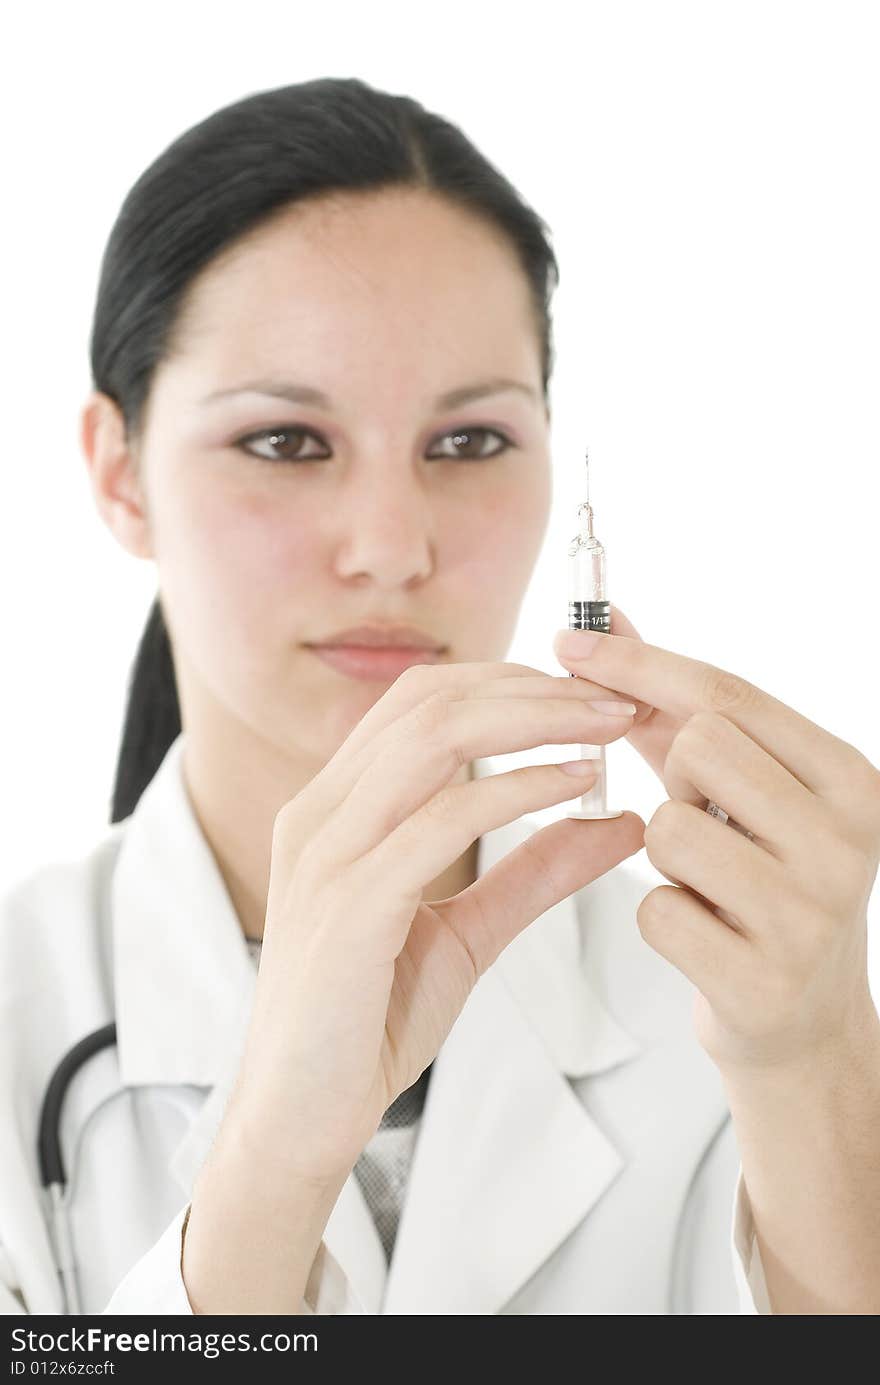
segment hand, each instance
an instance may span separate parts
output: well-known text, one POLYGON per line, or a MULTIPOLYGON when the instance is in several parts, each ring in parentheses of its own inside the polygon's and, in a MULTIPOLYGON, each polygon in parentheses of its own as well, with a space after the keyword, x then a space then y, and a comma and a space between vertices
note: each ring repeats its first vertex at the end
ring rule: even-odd
POLYGON ((250 1028, 232 1102, 236 1129, 271 1133, 271 1150, 292 1176, 320 1183, 350 1169, 376 1129, 386 1108, 432 1061, 478 979, 516 935, 549 908, 641 849, 644 822, 633 812, 582 831, 582 823, 564 818, 536 831, 468 888, 445 901, 423 902, 422 891, 482 834, 529 813, 577 797, 596 777, 575 778, 549 763, 449 785, 463 763, 551 743, 609 743, 626 732, 633 718, 601 715, 586 704, 606 689, 514 663, 417 665, 403 673, 364 716, 324 768, 278 813, 274 826, 266 923, 250 1028))
POLYGON ((593 650, 581 657, 561 653, 558 634, 553 646, 563 667, 641 705, 627 738, 660 778, 670 795, 646 825, 644 841, 651 862, 673 885, 657 887, 644 897, 636 916, 644 939, 696 985, 695 1020, 700 1043, 721 1068, 787 1063, 803 1065, 877 1026, 867 978, 867 907, 880 859, 880 771, 858 750, 734 673, 646 644, 623 614, 612 607, 612 634, 598 634, 593 650), (719 804, 741 827, 754 833, 753 841, 704 811, 709 800, 719 804))

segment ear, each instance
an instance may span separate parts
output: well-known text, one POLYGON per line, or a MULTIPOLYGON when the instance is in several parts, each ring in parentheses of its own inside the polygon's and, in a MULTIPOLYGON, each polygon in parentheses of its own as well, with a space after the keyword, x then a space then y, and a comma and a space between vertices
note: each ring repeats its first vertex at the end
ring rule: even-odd
POLYGON ((612 604, 610 608, 611 616, 611 634, 633 638, 644 642, 636 629, 618 607, 612 604))
POLYGON ((102 392, 92 390, 82 408, 80 418, 80 439, 96 506, 105 524, 124 549, 135 557, 154 559, 151 526, 142 479, 139 473, 138 460, 127 439, 124 418, 117 403, 102 392))

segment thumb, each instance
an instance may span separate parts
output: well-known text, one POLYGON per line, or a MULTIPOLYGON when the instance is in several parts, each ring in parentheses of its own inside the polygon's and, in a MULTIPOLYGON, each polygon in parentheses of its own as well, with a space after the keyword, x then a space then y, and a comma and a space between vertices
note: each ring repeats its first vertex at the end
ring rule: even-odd
POLYGON ((610 607, 611 619, 611 635, 630 637, 644 642, 638 632, 622 611, 612 603, 610 607))
POLYGON ((459 937, 465 939, 478 974, 482 975, 516 936, 554 905, 643 849, 645 824, 637 814, 626 810, 620 819, 588 823, 569 819, 558 820, 533 832, 466 889, 454 897, 430 904, 430 908, 442 914, 459 937))

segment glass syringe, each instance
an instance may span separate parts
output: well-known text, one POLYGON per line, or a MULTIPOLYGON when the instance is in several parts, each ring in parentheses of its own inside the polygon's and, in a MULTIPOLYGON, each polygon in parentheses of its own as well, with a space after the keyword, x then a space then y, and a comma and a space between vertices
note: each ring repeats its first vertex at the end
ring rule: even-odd
MULTIPOLYGON (((586 452, 586 501, 577 507, 580 529, 568 549, 569 568, 568 573, 568 629, 595 630, 611 634, 610 605, 606 595, 606 558, 604 549, 593 533, 593 513, 589 501, 589 456, 586 452)), ((612 819, 623 815, 622 810, 609 810, 606 797, 607 786, 605 746, 582 745, 580 758, 595 761, 598 776, 594 783, 580 798, 580 808, 567 814, 570 819, 612 819)))
MULTIPOLYGON (((606 597, 606 552, 593 533, 593 514, 589 499, 589 455, 585 454, 586 468, 586 500, 577 508, 581 528, 568 549, 569 567, 569 604, 568 625, 570 629, 595 629, 610 634, 610 604, 606 597)), ((566 815, 572 819, 612 819, 623 815, 622 810, 608 810, 606 798, 607 787, 605 746, 581 745, 581 758, 595 761, 598 774, 596 781, 580 798, 580 809, 566 815)), ((750 840, 754 840, 754 834, 736 822, 716 804, 709 801, 706 812, 732 827, 750 840)))

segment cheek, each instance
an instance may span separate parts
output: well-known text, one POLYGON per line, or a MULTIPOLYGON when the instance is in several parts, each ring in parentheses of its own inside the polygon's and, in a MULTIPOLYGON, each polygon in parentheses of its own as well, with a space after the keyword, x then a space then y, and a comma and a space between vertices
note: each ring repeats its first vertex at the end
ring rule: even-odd
POLYGON ((549 470, 537 466, 522 477, 510 471, 498 475, 497 482, 467 504, 459 503, 454 520, 449 526, 449 570, 460 572, 469 590, 480 590, 490 602, 500 604, 519 603, 541 549, 550 511, 551 495, 549 470))
MULTIPOLYGON (((301 606, 327 561, 321 518, 326 512, 326 498, 309 497, 302 486, 294 499, 272 478, 274 484, 245 486, 214 474, 209 485, 182 469, 176 479, 174 509, 160 516, 158 557, 165 589, 185 640, 195 648, 211 641, 216 656, 227 649, 257 665, 272 647, 274 630, 284 639, 298 623, 292 605, 301 606)), ((475 591, 481 592, 480 610, 490 609, 501 626, 507 611, 517 611, 543 541, 551 502, 550 469, 533 457, 521 470, 503 468, 487 484, 447 494, 440 523, 441 563, 438 580, 470 609, 475 591)))
POLYGON ((194 626, 222 644, 229 642, 259 651, 267 631, 292 619, 289 603, 308 588, 315 572, 314 531, 306 515, 272 495, 216 485, 182 493, 174 517, 174 531, 159 558, 165 579, 177 587, 170 599, 182 614, 189 611, 194 626))

